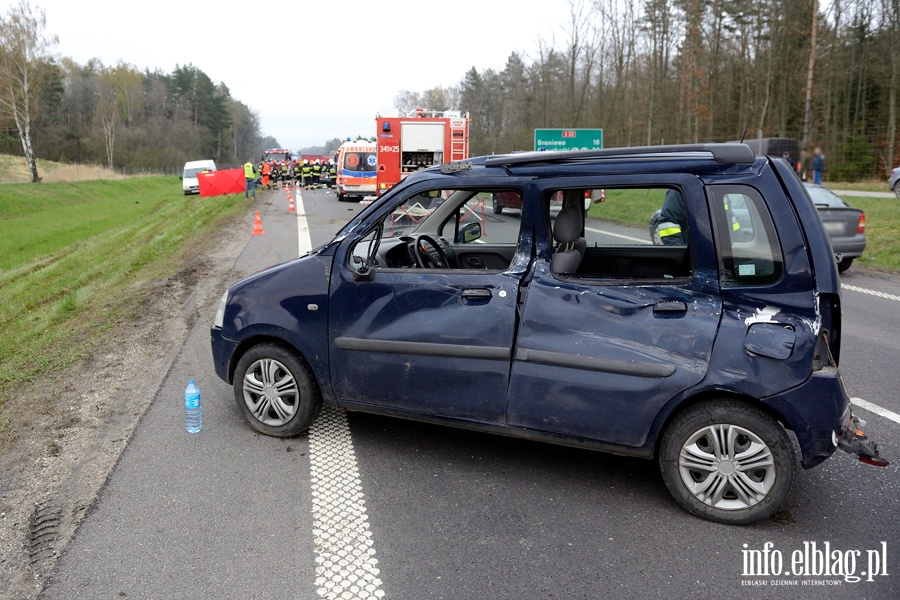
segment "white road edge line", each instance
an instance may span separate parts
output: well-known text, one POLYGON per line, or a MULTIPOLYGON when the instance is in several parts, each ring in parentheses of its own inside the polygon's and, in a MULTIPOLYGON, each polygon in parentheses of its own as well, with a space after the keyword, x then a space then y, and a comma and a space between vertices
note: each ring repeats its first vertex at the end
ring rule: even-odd
POLYGON ((299 256, 303 256, 312 250, 311 238, 305 210, 299 189, 296 196, 296 203, 295 207, 297 216, 299 256))
MULTIPOLYGON (((329 599, 342 598, 365 600, 380 599, 385 596, 379 574, 372 535, 369 526, 360 478, 347 417, 345 411, 329 406, 324 406, 309 430, 309 441, 314 549, 316 555, 315 580, 318 596, 329 599)), ((307 254, 312 248, 310 233, 302 198, 298 191, 296 202, 299 255, 307 254)))
POLYGON ((898 301, 900 301, 900 296, 872 290, 842 283, 841 286, 844 289, 887 299, 898 301))
POLYGON ((585 230, 600 234, 623 239, 631 241, 645 245, 649 245, 653 242, 646 240, 631 236, 601 230, 588 227, 585 227, 585 230))
POLYGON ((894 412, 867 401, 860 398, 851 398, 851 402, 857 407, 861 408, 890 420, 896 423, 900 424, 900 414, 894 412))

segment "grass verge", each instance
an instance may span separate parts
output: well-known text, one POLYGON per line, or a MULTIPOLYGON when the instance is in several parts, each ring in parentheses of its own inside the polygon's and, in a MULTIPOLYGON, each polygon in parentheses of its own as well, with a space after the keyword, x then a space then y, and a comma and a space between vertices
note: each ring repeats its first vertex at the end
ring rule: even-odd
POLYGON ((237 195, 211 198, 185 197, 175 177, 153 177, 149 178, 75 183, 13 184, 0 186, 0 407, 17 383, 32 381, 43 374, 68 367, 103 339, 103 332, 124 320, 143 298, 135 297, 134 283, 148 278, 168 276, 180 270, 186 250, 199 247, 217 230, 222 221, 247 209, 237 195))

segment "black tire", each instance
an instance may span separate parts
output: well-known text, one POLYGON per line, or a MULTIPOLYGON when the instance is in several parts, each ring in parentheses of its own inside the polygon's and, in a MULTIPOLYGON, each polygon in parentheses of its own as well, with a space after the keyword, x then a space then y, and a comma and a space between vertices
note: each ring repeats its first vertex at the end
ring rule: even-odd
POLYGON ((764 412, 744 402, 721 400, 691 406, 673 420, 664 432, 659 451, 659 465, 663 480, 673 497, 689 512, 704 519, 727 524, 746 525, 768 517, 778 511, 790 494, 793 487, 798 465, 793 443, 782 426, 764 412), (715 451, 720 442, 725 442, 722 456, 743 457, 745 464, 716 455, 715 451))
POLYGON ((840 273, 846 272, 851 266, 855 258, 847 258, 845 257, 839 262, 837 266, 840 273))
POLYGON ((338 191, 336 195, 339 202, 341 202, 345 201, 346 197, 347 196, 343 194, 338 191))
POLYGON ((898 181, 894 186, 893 190, 897 198, 900 198, 900 181, 898 181))
POLYGON ((503 207, 499 205, 498 199, 494 198, 492 204, 493 213, 498 215, 502 214, 503 210, 503 207))
POLYGON ((276 344, 262 343, 249 349, 241 358, 236 367, 233 386, 235 398, 239 410, 254 429, 267 435, 278 437, 291 437, 306 431, 316 417, 321 406, 321 397, 310 370, 297 355, 276 344))

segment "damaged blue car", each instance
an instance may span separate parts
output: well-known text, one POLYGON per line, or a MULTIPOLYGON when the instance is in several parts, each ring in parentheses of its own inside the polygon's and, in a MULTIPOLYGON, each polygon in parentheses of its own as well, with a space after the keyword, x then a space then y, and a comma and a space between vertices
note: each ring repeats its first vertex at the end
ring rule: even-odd
POLYGON ((797 177, 784 161, 757 156, 744 144, 698 145, 516 154, 476 158, 416 172, 365 209, 330 242, 304 256, 237 282, 224 294, 210 333, 216 372, 233 387, 237 405, 253 429, 273 436, 292 436, 307 430, 322 404, 655 460, 671 495, 692 514, 721 523, 746 524, 771 516, 787 499, 799 467, 814 468, 840 447, 873 464, 887 464, 859 428, 838 370, 841 347, 841 294, 835 258, 815 208, 797 177), (515 197, 520 210, 495 213, 492 200, 515 197), (656 231, 645 225, 657 209, 656 231))

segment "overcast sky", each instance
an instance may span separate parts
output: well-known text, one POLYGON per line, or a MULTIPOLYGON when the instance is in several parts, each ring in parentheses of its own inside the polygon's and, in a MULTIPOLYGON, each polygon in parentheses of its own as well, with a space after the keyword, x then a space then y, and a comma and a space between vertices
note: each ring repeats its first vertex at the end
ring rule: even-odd
MULTIPOLYGON (((57 53, 83 64, 95 56, 108 66, 123 61, 139 68, 171 72, 177 64, 194 63, 216 82, 225 82, 234 97, 254 109, 261 118, 263 132, 291 149, 320 144, 331 138, 374 134, 374 116, 379 110, 392 107, 394 94, 404 89, 416 91, 457 84, 470 67, 502 69, 510 52, 534 53, 539 39, 551 40, 568 15, 568 0, 472 0, 401 2, 394 0, 341 0, 325 2, 278 0, 271 2, 201 2, 164 0, 141 2, 94 0, 30 0, 46 12, 48 34, 58 35, 57 53)), ((3 13, 18 0, 0 0, 3 13)))

